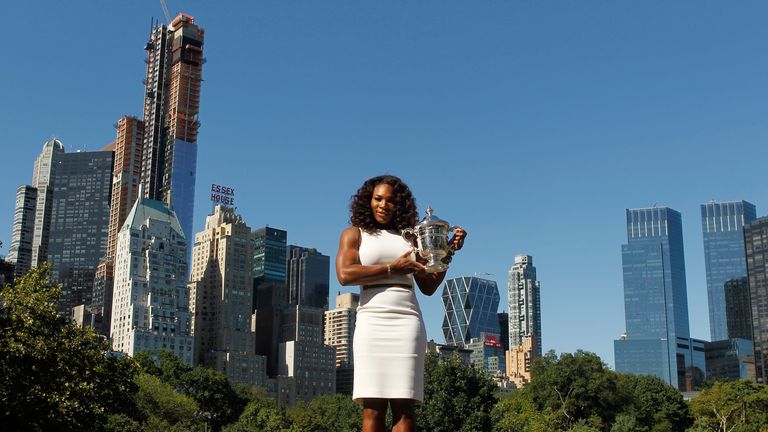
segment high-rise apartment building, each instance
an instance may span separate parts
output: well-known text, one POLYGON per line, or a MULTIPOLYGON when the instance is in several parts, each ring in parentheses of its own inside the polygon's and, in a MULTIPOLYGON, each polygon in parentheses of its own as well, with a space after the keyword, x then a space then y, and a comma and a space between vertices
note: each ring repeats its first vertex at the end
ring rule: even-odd
POLYGON ((35 221, 37 197, 37 189, 29 185, 23 185, 18 187, 17 191, 11 239, 7 260, 15 266, 14 271, 15 275, 23 275, 31 268, 32 260, 32 249, 35 221))
POLYGON ((204 31, 201 27, 197 26, 193 17, 182 13, 172 20, 169 25, 160 24, 153 26, 149 41, 145 47, 147 54, 147 70, 145 82, 144 118, 145 126, 142 151, 141 178, 145 197, 165 202, 177 214, 187 239, 193 237, 192 229, 196 170, 198 128, 200 124, 198 119, 202 76, 204 31))
POLYGON ((187 242, 182 228, 174 212, 162 202, 140 197, 134 205, 118 235, 115 258, 111 330, 112 349, 132 355, 142 351, 172 350, 185 364, 193 365, 193 338, 190 332, 189 292, 186 281, 187 275, 187 242))
POLYGON ((255 354, 255 335, 251 328, 251 319, 253 255, 250 229, 233 209, 220 206, 216 206, 212 215, 207 216, 205 229, 196 235, 192 259, 192 267, 189 285, 190 295, 191 330, 195 339, 194 352, 195 363, 220 371, 236 382, 249 385, 263 386, 266 375, 266 358, 255 354))
POLYGON ((32 186, 37 192, 37 201, 35 207, 35 215, 33 231, 32 248, 31 267, 36 267, 48 259, 48 246, 50 230, 50 221, 52 209, 52 199, 55 174, 59 165, 59 159, 65 152, 63 144, 58 139, 51 139, 44 144, 42 152, 35 162, 33 174, 32 186))
POLYGON ((144 128, 144 122, 132 116, 124 116, 117 122, 116 133, 116 139, 113 146, 114 158, 112 177, 109 221, 107 233, 107 240, 106 253, 96 270, 93 292, 89 308, 91 313, 102 316, 104 325, 101 331, 108 336, 111 313, 115 253, 118 234, 127 216, 138 197, 141 174, 142 151, 144 128))
POLYGON ((655 375, 670 384, 682 390, 690 389, 704 372, 703 342, 690 339, 681 215, 675 210, 665 207, 626 209, 627 244, 622 245, 622 254, 626 332, 619 340, 614 341, 615 358, 617 371, 643 375, 655 375))
POLYGON ((98 151, 96 152, 78 152, 61 154, 58 159, 56 173, 52 178, 53 188, 47 251, 48 255, 47 261, 50 265, 52 278, 62 285, 62 296, 59 303, 60 312, 66 316, 71 315, 71 309, 77 305, 90 303, 94 284, 95 270, 100 260, 106 253, 112 166, 113 162, 113 155, 111 151, 98 151))
POLYGON ((536 269, 533 264, 533 256, 523 254, 515 256, 513 265, 509 272, 508 285, 509 327, 509 347, 523 345, 523 338, 528 335, 532 336, 533 352, 535 356, 541 356, 542 352, 541 312, 540 293, 540 283, 537 279, 536 269))
POLYGON ((474 338, 479 338, 482 333, 500 334, 497 312, 500 298, 496 282, 478 277, 460 277, 447 280, 444 284, 442 292, 442 301, 445 311, 445 315, 442 326, 445 339, 447 344, 463 347, 474 338))
POLYGON ((746 270, 744 253, 743 226, 756 219, 756 210, 754 205, 746 201, 720 202, 713 201, 701 205, 701 215, 705 258, 709 311, 710 332, 712 341, 728 339, 728 335, 724 291, 724 285, 729 280, 745 276, 746 270))
POLYGON ((750 294, 752 329, 752 337, 754 348, 756 378, 758 383, 768 384, 768 239, 768 217, 762 217, 744 226, 744 237, 746 260, 748 283, 750 294))
POLYGON ((359 305, 360 295, 356 293, 346 293, 337 295, 334 309, 326 311, 324 315, 324 344, 331 347, 335 348, 336 386, 336 392, 344 394, 352 394, 354 369, 353 346, 353 338, 356 322, 356 312, 359 305))
POLYGON ((335 349, 323 343, 323 310, 309 306, 292 305, 282 308, 281 333, 278 360, 278 376, 293 378, 295 383, 295 396, 292 400, 308 402, 319 396, 326 395, 332 395, 336 394, 335 349))
POLYGON ((330 257, 319 252, 315 249, 292 245, 288 249, 288 272, 287 276, 288 286, 288 304, 316 307, 328 311, 329 295, 330 257))
POLYGON ((507 375, 517 388, 521 388, 531 382, 531 369, 534 358, 533 335, 524 336, 521 345, 513 346, 506 352, 506 371, 507 375))

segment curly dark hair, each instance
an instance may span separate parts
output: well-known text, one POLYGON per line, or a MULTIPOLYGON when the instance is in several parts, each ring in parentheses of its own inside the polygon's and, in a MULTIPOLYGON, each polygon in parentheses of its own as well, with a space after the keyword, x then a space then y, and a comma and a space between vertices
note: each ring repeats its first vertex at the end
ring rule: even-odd
POLYGON ((351 214, 350 221, 351 225, 358 227, 369 233, 379 229, 390 229, 395 228, 399 230, 415 226, 418 221, 416 202, 408 186, 399 177, 388 175, 380 175, 366 181, 351 198, 350 207, 351 214), (396 200, 396 212, 389 225, 384 227, 376 221, 371 209, 371 201, 374 188, 380 184, 387 184, 393 187, 396 200))

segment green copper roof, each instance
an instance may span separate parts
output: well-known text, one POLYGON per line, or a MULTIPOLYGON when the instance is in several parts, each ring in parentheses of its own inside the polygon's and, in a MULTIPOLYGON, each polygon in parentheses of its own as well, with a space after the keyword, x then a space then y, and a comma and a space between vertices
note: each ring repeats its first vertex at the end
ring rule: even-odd
POLYGON ((185 238, 184 234, 177 217, 174 211, 168 208, 166 204, 160 201, 144 198, 139 198, 134 205, 127 217, 121 230, 137 228, 144 224, 147 219, 153 219, 168 222, 171 226, 181 238, 185 238))

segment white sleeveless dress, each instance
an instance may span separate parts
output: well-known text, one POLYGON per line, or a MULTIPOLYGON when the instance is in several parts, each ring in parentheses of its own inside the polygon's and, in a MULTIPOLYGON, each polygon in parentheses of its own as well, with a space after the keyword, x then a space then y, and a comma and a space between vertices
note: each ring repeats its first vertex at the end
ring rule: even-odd
MULTIPOLYGON (((426 350, 426 332, 415 291, 416 287, 411 275, 395 275, 369 282, 365 285, 394 284, 409 284, 411 288, 393 286, 361 289, 360 299, 353 342, 354 368, 353 400, 360 402, 365 398, 412 399, 419 403, 423 402, 424 359, 426 350)), ((412 246, 395 231, 378 231, 371 235, 362 230, 359 252, 360 261, 362 265, 388 264, 406 252, 412 246)))

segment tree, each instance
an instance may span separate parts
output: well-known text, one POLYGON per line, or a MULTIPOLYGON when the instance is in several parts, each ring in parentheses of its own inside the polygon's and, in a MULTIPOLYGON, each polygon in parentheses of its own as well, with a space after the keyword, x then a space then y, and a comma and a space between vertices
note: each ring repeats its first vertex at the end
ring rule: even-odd
POLYGON ((617 381, 620 393, 624 399, 622 412, 637 422, 637 428, 644 427, 648 430, 660 432, 665 430, 676 431, 684 430, 692 425, 692 420, 688 406, 679 391, 657 377, 648 375, 642 376, 627 374, 617 374, 617 381))
POLYGON ((284 411, 278 407, 275 402, 265 394, 255 395, 246 407, 236 423, 231 424, 223 429, 223 432, 299 432, 300 429, 292 427, 291 422, 284 411))
POLYGON ((93 430, 110 415, 132 410, 132 394, 137 390, 133 379, 138 371, 131 359, 107 356, 107 342, 92 331, 71 324, 57 313, 56 303, 61 294, 61 288, 50 283, 48 266, 40 266, 16 281, 14 286, 4 286, 0 293, 0 364, 0 423, 14 430, 41 430, 74 431, 93 430))
POLYGON ((170 350, 166 349, 161 349, 156 351, 143 351, 135 354, 134 358, 144 372, 159 378, 164 382, 178 389, 183 385, 183 376, 192 370, 190 366, 186 364, 170 350))
POLYGON ((176 425, 183 426, 190 426, 200 422, 199 417, 195 415, 200 411, 197 403, 191 398, 178 392, 169 384, 162 381, 157 377, 142 372, 136 379, 138 390, 136 397, 136 402, 147 428, 159 430, 176 425))
POLYGON ((424 403, 417 406, 416 413, 417 423, 419 430, 436 432, 473 431, 488 431, 492 429, 491 411, 496 403, 496 386, 491 377, 484 371, 464 364, 457 355, 442 359, 430 352, 425 359, 425 386, 424 403))
POLYGON ((197 402, 201 411, 208 413, 209 424, 215 432, 223 426, 237 420, 249 401, 240 396, 230 381, 223 373, 207 368, 198 366, 182 375, 180 387, 183 392, 197 402))
POLYGON ((519 389, 512 392, 498 402, 493 408, 492 415, 495 432, 547 432, 557 430, 562 421, 559 415, 549 410, 542 412, 538 411, 531 394, 523 389, 519 389))
POLYGON ((618 391, 616 374, 608 369, 596 354, 578 350, 575 354, 564 353, 558 358, 552 350, 541 358, 535 360, 532 369, 532 382, 525 387, 525 391, 529 391, 539 411, 549 410, 562 413, 564 421, 561 427, 567 430, 586 421, 590 428, 612 423, 623 402, 618 391))
POLYGON ((186 364, 170 350, 165 349, 154 352, 139 352, 135 357, 142 370, 146 373, 157 377, 178 391, 192 398, 198 405, 207 420, 213 431, 219 431, 221 427, 238 419, 249 400, 249 396, 243 389, 236 386, 222 373, 209 368, 199 366, 192 368, 186 364))
POLYGON ((320 396, 307 403, 301 402, 287 412, 294 426, 302 431, 311 432, 360 432, 362 427, 362 407, 346 395, 338 394, 334 396, 320 396))
POLYGON ((696 418, 693 430, 712 430, 725 432, 738 431, 757 431, 761 428, 768 428, 768 389, 763 385, 757 385, 748 380, 742 380, 735 382, 714 382, 711 387, 703 389, 699 395, 690 402, 691 410, 696 418))

